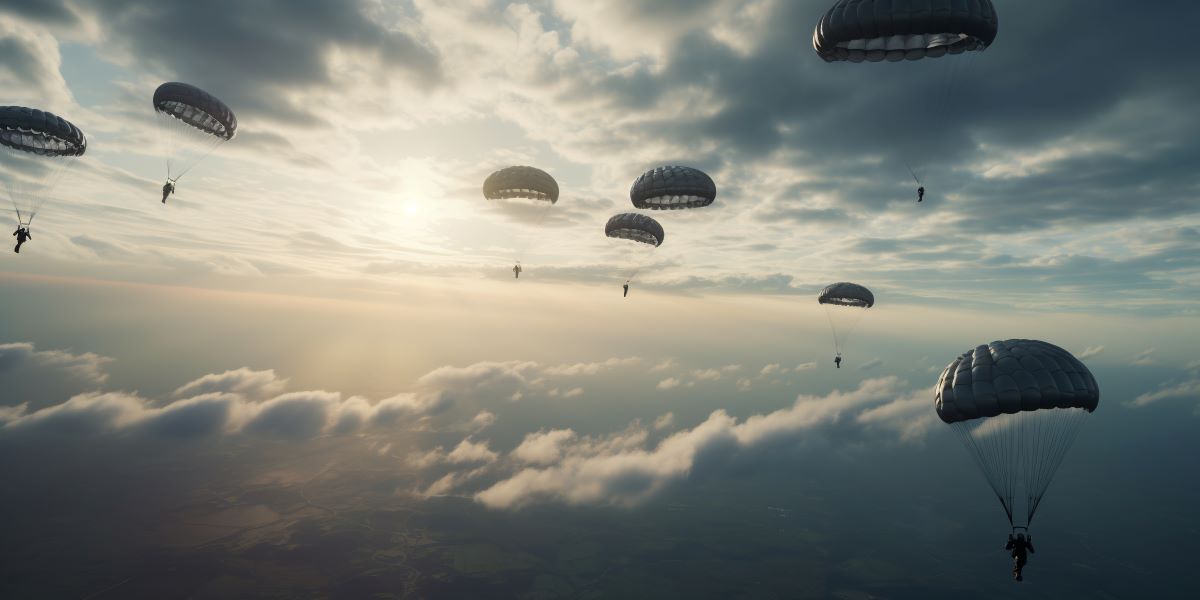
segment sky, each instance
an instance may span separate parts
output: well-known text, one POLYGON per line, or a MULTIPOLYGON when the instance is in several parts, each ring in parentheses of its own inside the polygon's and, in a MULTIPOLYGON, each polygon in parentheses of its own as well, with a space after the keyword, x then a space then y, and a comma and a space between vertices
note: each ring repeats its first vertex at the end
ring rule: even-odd
MULTIPOLYGON (((997 2, 998 39, 983 53, 903 63, 825 63, 813 52, 811 30, 832 0, 550 0, 533 2, 392 0, 7 0, 0 5, 0 103, 49 109, 86 131, 89 146, 54 189, 21 253, 0 254, 0 470, 7 480, 0 507, 23 524, 2 544, 7 595, 15 597, 149 597, 207 595, 359 597, 377 584, 396 596, 793 597, 1004 597, 1013 591, 997 543, 1008 532, 1003 510, 933 409, 933 385, 958 354, 994 339, 1039 338, 1068 349, 1094 372, 1103 396, 1039 512, 1039 571, 1021 593, 1033 597, 1186 597, 1200 524, 1193 515, 1200 421, 1200 118, 1194 109, 1200 74, 1185 45, 1200 8, 1172 0, 1148 9, 1114 1, 997 2), (608 216, 631 211, 628 186, 645 170, 672 163, 701 168, 717 182, 717 201, 702 209, 653 213, 667 234, 622 298, 629 257, 602 234, 608 216), (162 81, 187 81, 223 99, 238 116, 238 135, 186 174, 168 205, 158 202, 165 169, 163 136, 149 98, 162 81), (554 175, 562 194, 543 216, 482 198, 486 175, 509 165, 534 165, 554 175), (818 291, 836 280, 865 284, 878 300, 851 335, 840 370, 818 291), (901 498, 887 510, 863 508, 881 495, 901 498), (1128 541, 1124 554, 1103 549, 1114 535, 1128 541), (928 192, 918 205, 911 168, 928 192)), ((20 167, 3 154, 0 174, 10 183, 20 167)))

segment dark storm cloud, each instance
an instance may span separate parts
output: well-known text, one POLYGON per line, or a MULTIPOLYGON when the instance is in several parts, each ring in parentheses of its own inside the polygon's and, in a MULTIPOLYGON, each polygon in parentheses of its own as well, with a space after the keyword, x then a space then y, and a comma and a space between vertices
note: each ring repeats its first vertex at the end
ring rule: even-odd
MULTIPOLYGON (((164 77, 189 81, 219 96, 243 115, 263 115, 297 124, 313 124, 326 120, 288 97, 290 93, 334 86, 335 75, 328 60, 333 50, 360 52, 374 61, 362 66, 376 68, 382 81, 401 75, 426 88, 438 85, 443 77, 437 55, 413 35, 388 28, 372 12, 372 3, 363 1, 317 0, 211 0, 204 2, 166 0, 149 4, 132 0, 82 0, 77 7, 96 21, 111 45, 127 50, 134 60, 164 77)), ((16 11, 25 16, 70 12, 64 5, 47 0, 37 14, 31 9, 16 11)))
POLYGON ((78 18, 66 3, 62 3, 51 0, 6 0, 0 7, 0 14, 6 13, 34 21, 53 25, 76 24, 78 18))
POLYGON ((22 40, 10 37, 0 38, 0 69, 6 70, 16 81, 41 81, 48 75, 43 65, 33 50, 22 40))
MULTIPOLYGON (((1180 46, 1200 17, 1200 6, 1182 1, 1160 3, 1152 10, 1132 10, 1126 2, 1055 2, 1052 7, 1017 2, 1000 4, 1001 28, 995 45, 983 54, 912 62, 873 64, 824 63, 812 52, 810 31, 829 0, 775 3, 753 50, 744 56, 701 29, 680 37, 667 51, 660 70, 635 69, 586 92, 612 95, 611 106, 635 110, 669 96, 673 90, 699 86, 711 90, 716 111, 668 116, 639 125, 639 134, 672 140, 685 147, 720 147, 721 162, 734 168, 783 150, 796 157, 797 166, 818 170, 825 182, 815 182, 810 189, 833 188, 844 205, 875 209, 912 193, 905 160, 931 182, 931 196, 962 192, 968 200, 954 208, 964 231, 988 232, 1114 221, 1132 217, 1165 218, 1195 212, 1199 177, 1191 166, 1200 162, 1200 120, 1191 109, 1199 83, 1193 57, 1180 46), (1089 136, 1113 143, 1103 152, 1040 161, 1040 173, 1008 180, 979 177, 961 169, 1004 152, 1016 156, 1089 136), (1123 109, 1135 116, 1111 124, 1123 109)), ((768 216, 785 218, 800 207, 782 207, 768 216)))

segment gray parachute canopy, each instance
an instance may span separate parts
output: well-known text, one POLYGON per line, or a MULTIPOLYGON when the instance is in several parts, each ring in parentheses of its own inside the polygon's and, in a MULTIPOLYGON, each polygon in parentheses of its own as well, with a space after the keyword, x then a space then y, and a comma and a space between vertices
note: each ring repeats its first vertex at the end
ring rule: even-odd
POLYGON ((935 388, 935 405, 938 416, 948 423, 1042 409, 1065 408, 1081 408, 1089 412, 1095 411, 1099 401, 1099 391, 1096 381, 1086 366, 1064 349, 1049 343, 1035 340, 1014 339, 982 345, 961 355, 946 367, 935 388))
POLYGON ((1038 340, 1012 339, 979 346, 958 357, 944 370, 934 389, 934 401, 937 414, 957 435, 987 480, 1013 526, 1028 528, 1054 476, 1088 415, 1098 407, 1100 390, 1090 371, 1066 350, 1038 340))
POLYGON ((81 130, 68 121, 51 113, 35 109, 17 106, 0 106, 0 144, 14 150, 45 156, 57 157, 80 156, 85 153, 87 145, 86 137, 81 130))
POLYGON ((872 307, 875 301, 874 297, 871 291, 860 285, 847 282, 838 282, 825 287, 818 296, 818 303, 823 304, 830 304, 855 307, 868 308, 872 307))
POLYGON ((985 49, 996 39, 998 24, 997 14, 990 0, 839 0, 820 19, 814 31, 813 44, 815 51, 827 62, 840 61, 863 62, 914 60, 985 49))
POLYGON ((716 192, 715 182, 705 173, 695 168, 681 166, 661 166, 640 175, 631 187, 630 194, 633 205, 638 209, 671 210, 696 208, 708 206, 715 200, 716 192))
POLYGON ((651 245, 656 247, 661 245, 665 239, 665 233, 661 225, 654 219, 644 215, 633 213, 623 213, 615 215, 609 219, 605 226, 605 235, 610 238, 619 238, 651 245))
POLYGON ((521 198, 544 201, 548 201, 552 204, 557 202, 559 195, 559 187, 553 177, 543 170, 529 166, 512 166, 497 171, 488 176, 483 185, 483 195, 490 200, 521 198))
POLYGON ((204 133, 227 141, 234 137, 237 127, 237 119, 230 108, 214 96, 192 85, 178 82, 169 82, 161 85, 155 90, 153 97, 153 106, 157 112, 170 116, 204 133))

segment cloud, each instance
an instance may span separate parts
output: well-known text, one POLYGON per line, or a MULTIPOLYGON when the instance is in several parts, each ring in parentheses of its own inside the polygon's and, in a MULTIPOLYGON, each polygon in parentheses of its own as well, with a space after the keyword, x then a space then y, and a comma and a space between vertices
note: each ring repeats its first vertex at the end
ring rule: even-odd
POLYGON ((699 381, 719 381, 723 376, 737 372, 742 369, 741 365, 731 364, 716 368, 699 369, 692 371, 692 377, 699 381))
POLYGON ((653 424, 653 428, 660 431, 673 427, 675 423, 675 416, 673 412, 668 412, 656 418, 653 424))
POLYGON ((676 367, 679 365, 678 361, 672 358, 668 358, 658 363, 651 368, 650 372, 654 373, 663 372, 676 367))
POLYGON ((682 384, 681 380, 675 377, 669 377, 659 381, 656 385, 656 388, 660 390, 668 390, 676 388, 682 384))
POLYGON ((1090 346, 1077 353, 1077 357, 1082 360, 1103 354, 1106 346, 1100 345, 1098 346, 1090 346))
POLYGON ((1156 350, 1155 348, 1148 348, 1134 357, 1130 364, 1137 366, 1147 366, 1155 364, 1154 354, 1156 350))
POLYGON ((37 351, 32 343, 8 343, 0 345, 0 373, 17 370, 30 365, 62 370, 71 376, 81 381, 95 385, 103 384, 108 380, 108 376, 103 367, 114 360, 89 352, 77 354, 67 350, 37 351))
POLYGON ((568 376, 595 375, 614 368, 635 366, 640 363, 640 359, 636 357, 611 358, 601 362, 579 363, 547 367, 543 370, 543 374, 549 376, 568 376))
POLYGON ((580 437, 568 430, 560 430, 551 441, 551 432, 539 432, 523 441, 520 453, 537 457, 536 465, 520 467, 512 474, 475 494, 475 499, 489 508, 512 509, 540 502, 560 502, 568 504, 594 504, 635 505, 660 493, 715 457, 749 457, 782 446, 796 446, 821 433, 821 428, 845 422, 863 427, 890 427, 908 439, 917 439, 926 428, 927 413, 912 424, 915 400, 901 394, 902 382, 893 377, 866 380, 853 392, 835 391, 824 397, 799 395, 793 406, 739 421, 722 410, 715 411, 703 423, 672 435, 647 449, 645 430, 635 423, 630 429, 606 438, 580 437))
POLYGON ((273 370, 256 371, 244 367, 236 370, 232 370, 219 374, 209 374, 181 386, 174 391, 173 395, 177 397, 188 397, 211 393, 234 393, 253 399, 271 397, 280 393, 287 386, 287 380, 278 378, 273 370))
POLYGON ((441 464, 452 465, 469 465, 490 464, 497 460, 498 454, 490 449, 487 442, 475 442, 468 438, 464 438, 454 449, 447 453, 439 446, 427 452, 414 455, 409 458, 409 463, 422 469, 441 464))
POLYGON ((880 366, 883 364, 883 359, 875 358, 863 363, 859 367, 860 370, 870 370, 880 366))
POLYGON ((570 429, 560 429, 547 431, 543 430, 535 433, 527 434, 519 446, 510 453, 512 458, 520 462, 536 465, 548 465, 558 462, 562 455, 564 445, 576 437, 576 432, 570 429))
POLYGON ((1144 407, 1163 400, 1175 400, 1182 399, 1200 401, 1200 379, 1192 379, 1175 385, 1167 386, 1155 391, 1141 394, 1128 404, 1134 407, 1144 407))

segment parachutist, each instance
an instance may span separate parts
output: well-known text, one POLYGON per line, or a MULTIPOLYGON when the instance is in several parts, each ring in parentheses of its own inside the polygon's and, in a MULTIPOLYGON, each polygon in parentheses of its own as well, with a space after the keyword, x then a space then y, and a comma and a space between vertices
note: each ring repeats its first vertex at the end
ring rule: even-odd
POLYGON ((14 248, 14 253, 19 253, 22 245, 27 241, 32 239, 32 237, 27 226, 20 224, 16 231, 11 235, 16 236, 17 240, 16 246, 14 248))
POLYGON ((917 191, 918 195, 918 203, 922 202, 925 194, 925 188, 922 186, 920 186, 917 191))
POLYGON ((167 200, 167 197, 175 192, 175 184, 171 180, 167 180, 164 184, 162 190, 163 195, 162 198, 162 203, 165 204, 167 200))
POLYGON ((1022 570, 1027 561, 1027 552, 1031 553, 1035 552, 1032 542, 1031 536, 1027 537, 1023 534, 1018 533, 1015 537, 1010 533, 1004 549, 1011 551, 1011 555, 1013 559, 1013 579, 1019 582, 1023 580, 1022 570))
POLYGON ((519 276, 522 271, 522 269, 519 263, 515 265, 514 266, 512 270, 514 273, 514 278, 519 280, 519 276))
POLYGON ((623 297, 627 297, 629 289, 629 283, 627 282, 623 284, 623 297))
POLYGON ((836 355, 834 360, 836 368, 840 369, 840 365, 842 361, 842 356, 841 358, 840 353, 836 355))

